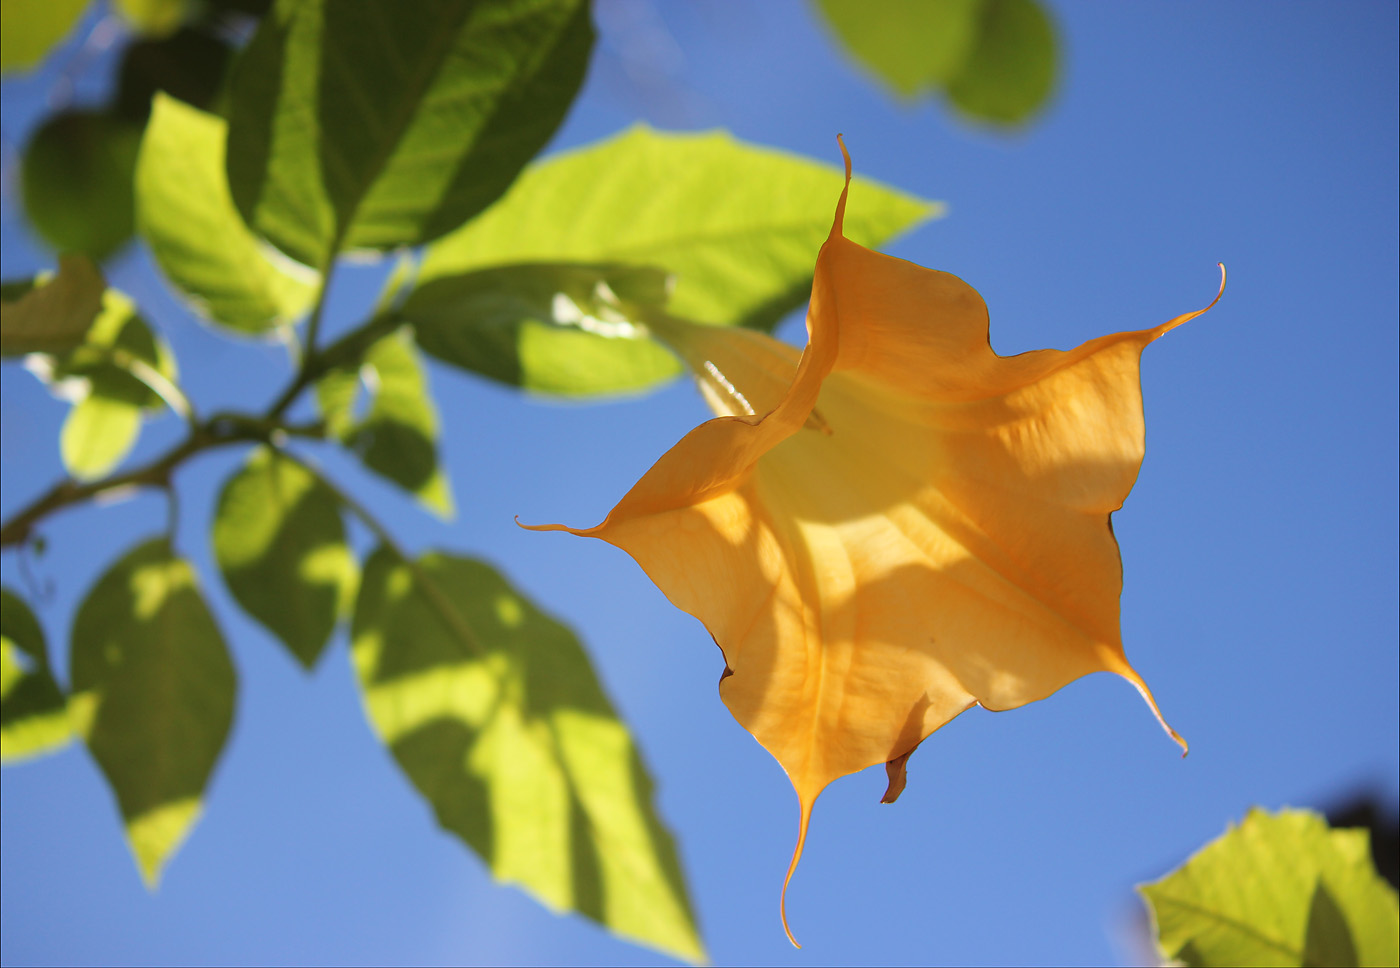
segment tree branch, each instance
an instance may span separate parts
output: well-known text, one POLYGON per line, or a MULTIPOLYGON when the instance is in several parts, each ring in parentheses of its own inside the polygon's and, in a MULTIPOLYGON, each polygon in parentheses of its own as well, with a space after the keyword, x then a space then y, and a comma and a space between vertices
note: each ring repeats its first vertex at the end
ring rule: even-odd
POLYGON ((183 441, 148 463, 123 473, 83 484, 70 478, 61 481, 16 514, 0 528, 0 548, 23 543, 30 537, 35 526, 49 514, 105 493, 127 488, 150 487, 169 487, 172 472, 187 459, 204 451, 241 442, 266 441, 278 433, 321 438, 324 432, 320 424, 293 426, 265 418, 252 418, 235 413, 213 415, 208 421, 195 425, 183 441))

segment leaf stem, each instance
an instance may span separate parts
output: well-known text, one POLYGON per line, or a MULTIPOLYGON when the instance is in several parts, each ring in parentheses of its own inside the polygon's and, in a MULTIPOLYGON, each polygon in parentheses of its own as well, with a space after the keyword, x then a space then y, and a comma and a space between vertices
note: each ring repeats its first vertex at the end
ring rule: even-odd
POLYGON ((0 527, 0 548, 25 542, 42 519, 60 509, 124 488, 169 486, 171 474, 182 462, 205 450, 242 442, 269 441, 278 434, 323 438, 326 430, 321 421, 298 425, 283 423, 282 416, 302 392, 330 369, 361 356, 369 345, 402 322, 391 313, 377 314, 318 353, 314 348, 326 300, 332 265, 322 276, 321 287, 308 325, 306 349, 296 375, 262 417, 236 412, 220 412, 203 421, 197 419, 187 395, 153 367, 123 351, 113 352, 112 359, 159 395, 189 426, 189 434, 183 441, 150 462, 129 471, 86 484, 69 479, 59 482, 0 527))
POLYGON ((303 368, 315 355, 315 349, 321 322, 323 316, 336 263, 332 256, 322 268, 316 300, 308 322, 305 340, 305 352, 303 358, 303 368))
POLYGON ((297 374, 267 411, 270 418, 279 417, 314 379, 318 356, 314 349, 324 313, 331 280, 336 265, 332 260, 321 270, 316 298, 307 326, 305 341, 297 374))

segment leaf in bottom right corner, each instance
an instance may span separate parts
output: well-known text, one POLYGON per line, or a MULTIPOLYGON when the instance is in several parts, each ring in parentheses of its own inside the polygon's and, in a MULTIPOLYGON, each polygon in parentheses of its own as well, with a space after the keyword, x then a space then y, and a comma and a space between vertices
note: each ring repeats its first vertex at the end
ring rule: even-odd
POLYGON ((1371 854, 1366 830, 1331 830, 1321 816, 1305 810, 1284 810, 1273 814, 1258 808, 1163 879, 1139 887, 1152 913, 1160 951, 1165 959, 1192 966, 1266 965, 1270 966, 1395 965, 1400 959, 1400 911, 1395 890, 1377 873, 1371 854))

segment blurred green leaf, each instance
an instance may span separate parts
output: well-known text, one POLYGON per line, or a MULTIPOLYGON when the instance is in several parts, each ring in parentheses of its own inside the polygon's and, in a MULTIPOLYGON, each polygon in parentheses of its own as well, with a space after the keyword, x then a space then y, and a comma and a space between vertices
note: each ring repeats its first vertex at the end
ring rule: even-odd
POLYGON ((31 68, 40 63, 53 47, 61 41, 77 23, 87 5, 87 0, 5 0, 0 7, 0 71, 7 73, 31 68))
POLYGON ((139 434, 143 409, 165 407, 163 399, 147 384, 152 378, 173 382, 177 377, 173 355, 139 315, 129 297, 109 287, 103 294, 103 307, 81 345, 65 353, 46 357, 31 367, 59 396, 74 401, 60 434, 60 451, 66 469, 75 477, 86 481, 103 476, 120 462, 130 450, 139 434), (133 369, 141 369, 146 379, 134 375, 133 369))
POLYGON ((344 442, 353 432, 357 418, 356 410, 360 403, 362 386, 360 371, 356 368, 343 367, 330 370, 318 380, 315 386, 315 396, 328 436, 344 442))
POLYGON ((944 85, 962 69, 976 41, 983 0, 886 0, 874 4, 865 0, 816 0, 816 5, 835 34, 855 60, 903 97, 920 97, 944 85))
POLYGON ((168 36, 178 29, 184 18, 189 0, 114 0, 114 5, 127 23, 140 33, 158 37, 168 36))
POLYGON ((222 750, 233 718, 237 678, 223 639, 199 591, 193 567, 174 555, 164 538, 138 545, 99 579, 77 611, 72 630, 72 716, 75 730, 83 737, 115 793, 131 848, 146 883, 154 887, 164 866, 197 820, 206 784, 222 750))
MULTIPOLYGON (((116 113, 143 126, 152 111, 152 98, 160 91, 197 109, 212 110, 221 89, 232 52, 225 39, 201 28, 185 27, 168 37, 137 40, 126 47, 122 59, 113 106, 116 113)), ((226 184, 221 150, 219 182, 226 184)))
POLYGON ((1035 0, 984 0, 980 33, 964 68, 948 83, 949 100, 960 110, 976 119, 1005 124, 1015 124, 1026 121, 1043 107, 1053 90, 1057 68, 1057 47, 1053 25, 1045 11, 1035 0))
POLYGON ((29 221, 45 242, 57 251, 82 251, 98 261, 112 254, 130 239, 133 229, 133 198, 132 179, 141 133, 140 127, 113 115, 87 110, 71 110, 51 115, 34 134, 23 152, 21 174, 24 208, 29 221))
MULTIPOLYGON (((94 391, 75 402, 64 421, 60 434, 60 452, 65 468, 76 479, 86 481, 101 478, 119 464, 130 451, 139 436, 141 425, 141 404, 119 395, 125 390, 125 383, 116 383, 102 392, 94 391)), ((94 387, 104 382, 99 378, 94 387)))
POLYGON ((212 536, 215 558, 237 602, 282 641, 305 668, 312 668, 326 645, 340 616, 348 613, 358 583, 358 566, 346 542, 337 496, 301 465, 262 447, 252 452, 245 466, 227 482, 220 497, 214 519, 212 536))
POLYGON ((451 491, 437 455, 438 420, 427 382, 427 376, 408 329, 403 327, 375 341, 366 351, 360 366, 334 369, 319 381, 318 401, 326 411, 327 426, 371 470, 401 486, 438 514, 450 518, 454 512, 451 491), (367 414, 357 421, 353 415, 361 381, 366 387, 370 401, 367 414))
POLYGON ((90 260, 81 254, 66 254, 60 257, 58 272, 53 278, 6 285, 0 305, 0 356, 13 356, 36 352, 54 353, 68 350, 80 345, 101 308, 105 284, 102 274, 90 260))
POLYGON ((432 553, 411 567, 381 548, 367 561, 353 626, 353 657, 370 721, 418 790, 430 802, 440 824, 466 842, 502 881, 520 884, 553 910, 576 910, 622 936, 692 962, 704 958, 672 839, 655 813, 651 782, 628 733, 604 695, 575 635, 542 612, 483 562, 432 553))
POLYGON ((291 322, 306 310, 314 295, 315 273, 287 260, 252 234, 233 204, 224 174, 226 122, 163 94, 157 94, 141 148, 136 173, 139 227, 161 269, 201 315, 234 329, 254 334, 291 322))
MULTIPOLYGON (((771 329, 783 316, 808 301, 817 252, 828 235, 843 182, 842 169, 740 142, 725 133, 665 134, 641 126, 587 148, 558 155, 528 168, 502 200, 467 225, 430 246, 419 274, 420 284, 473 270, 518 263, 544 262, 625 263, 661 268, 676 277, 669 312, 706 323, 771 329)), ((940 211, 942 207, 860 178, 853 185, 845 224, 847 238, 874 247, 940 211)), ((558 330, 561 340, 577 336, 573 332, 558 330)))
POLYGON ((72 734, 68 716, 66 698, 52 676, 42 628, 26 603, 9 589, 0 589, 0 762, 10 763, 55 751, 68 744, 72 734))
POLYGON ((414 289, 397 314, 414 324, 418 344, 430 355, 505 383, 542 393, 583 396, 639 390, 676 375, 681 368, 677 359, 627 316, 631 304, 661 308, 667 301, 669 276, 661 270, 641 266, 564 263, 507 266, 436 278, 414 289))
POLYGON ((1256 808, 1238 825, 1202 849, 1183 866, 1159 881, 1139 887, 1151 910, 1163 957, 1192 966, 1376 966, 1395 965, 1400 957, 1400 912, 1396 892, 1375 870, 1366 830, 1330 830, 1322 817, 1306 811, 1285 810, 1273 815, 1256 808))
MULTIPOLYGON (((177 376, 175 360, 170 349, 139 314, 135 304, 124 292, 108 287, 103 293, 101 310, 88 331, 82 344, 65 353, 53 355, 53 375, 55 380, 88 377, 110 368, 121 370, 121 364, 113 359, 123 354, 146 364, 167 380, 174 381, 177 376)), ((159 394, 123 369, 124 383, 131 389, 126 395, 148 407, 159 407, 163 405, 159 394)))
POLYGON ((816 4, 837 38, 856 61, 903 97, 919 97, 943 89, 956 109, 975 120, 1000 124, 1016 124, 1026 121, 1044 106, 1054 86, 1058 56, 1054 27, 1038 0, 880 0, 816 0, 816 4))
POLYGON ((233 197, 248 223, 294 258, 319 269, 341 249, 383 249, 425 242, 459 225, 497 198, 555 131, 583 79, 593 38, 585 0, 417 0, 359 0, 353 3, 282 0, 264 20, 236 66, 233 79, 228 168, 233 197))

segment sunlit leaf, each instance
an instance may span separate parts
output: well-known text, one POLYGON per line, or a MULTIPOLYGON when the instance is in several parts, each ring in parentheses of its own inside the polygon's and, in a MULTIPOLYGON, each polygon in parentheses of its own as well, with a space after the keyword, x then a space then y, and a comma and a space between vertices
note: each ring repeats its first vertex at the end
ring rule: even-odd
POLYGON ((90 110, 70 110, 51 115, 33 134, 24 150, 20 174, 25 213, 34 229, 56 252, 79 251, 101 261, 130 240, 134 226, 132 180, 141 133, 140 127, 114 115, 90 110))
POLYGON ((626 318, 626 304, 665 306, 670 277, 664 272, 646 266, 572 264, 520 264, 435 278, 414 289, 397 313, 414 325, 417 342, 429 355, 508 384, 543 393, 581 396, 638 390, 678 374, 680 366, 673 354, 650 339, 647 329, 626 318))
POLYGON ((0 7, 0 71, 7 73, 35 67, 49 52, 75 26, 87 5, 87 0, 5 0, 0 7))
POLYGON ((149 885, 157 883, 161 871, 197 819, 208 780, 224 746, 233 716, 237 680, 224 641, 201 595, 192 565, 175 555, 163 538, 137 546, 102 576, 77 610, 72 631, 71 675, 74 728, 83 737, 114 792, 139 869, 149 885))
POLYGON ((315 396, 328 436, 343 441, 349 438, 354 429, 357 419, 356 410, 360 403, 363 387, 359 370, 352 368, 333 368, 318 380, 315 387, 315 396))
POLYGON ((144 410, 166 407, 164 399, 150 385, 159 380, 171 383, 176 379, 175 361, 168 347, 152 331, 129 298, 115 289, 104 291, 102 309, 80 346, 61 354, 31 359, 31 367, 57 394, 74 402, 60 435, 60 452, 68 472, 81 480, 102 477, 124 458, 138 437, 144 410))
POLYGON ((224 174, 226 122, 163 94, 156 95, 137 165, 136 182, 139 227, 163 273, 204 317, 244 332, 259 332, 290 322, 306 310, 314 294, 315 273, 286 260, 250 232, 233 204, 224 174))
POLYGON ((100 272, 87 257, 80 254, 66 254, 61 257, 57 274, 48 280, 7 286, 0 308, 0 354, 7 357, 35 352, 57 353, 71 349, 81 344, 101 308, 105 284, 100 272))
POLYGON ((357 564, 346 542, 338 501, 334 493, 302 466, 269 450, 253 451, 246 465, 227 482, 218 501, 212 535, 215 558, 236 601, 283 642, 303 666, 311 669, 326 645, 339 617, 347 612, 357 584, 357 564))
POLYGON ((1395 890, 1376 872, 1366 830, 1330 830, 1322 817, 1306 811, 1285 810, 1273 815, 1256 807, 1243 822, 1203 848, 1181 867, 1157 882, 1139 887, 1152 913, 1163 958, 1191 966, 1385 966, 1400 963, 1400 911, 1395 890))
POLYGON ((361 248, 382 249, 425 242, 457 226, 493 201, 552 135, 582 81, 594 35, 584 0, 418 0, 358 0, 352 3, 283 0, 262 22, 234 71, 227 171, 234 199, 250 225, 299 261, 320 268, 335 251, 361 248))
POLYGON ((1147 687, 1124 656, 1119 623, 1122 565, 1108 516, 1123 504, 1144 457, 1139 361, 1144 346, 1200 313, 1187 313, 1150 330, 1107 335, 1068 352, 1048 350, 1001 358, 990 349, 987 310, 980 296, 962 280, 857 246, 842 234, 848 190, 842 190, 828 238, 817 256, 805 352, 751 330, 667 322, 657 331, 692 367, 717 418, 694 429, 656 463, 595 528, 544 527, 602 539, 629 553, 674 604, 701 620, 725 656, 720 695, 734 716, 782 765, 801 803, 799 834, 788 877, 800 857, 814 801, 831 781, 883 762, 889 772, 888 803, 903 789, 908 755, 930 734, 975 704, 1001 711, 1037 701, 1092 671, 1113 671, 1135 686, 1157 711, 1147 687))
POLYGON ((441 516, 451 517, 454 512, 451 491, 437 453, 438 419, 422 362, 408 328, 400 328, 377 340, 365 352, 359 368, 335 368, 321 379, 317 394, 330 431, 340 438, 368 468, 399 485, 441 516), (369 402, 364 418, 356 418, 355 411, 362 385, 369 402))
POLYGON ((65 467, 72 476, 80 480, 94 480, 103 476, 118 465, 130 451, 139 436, 142 418, 140 402, 120 395, 125 392, 125 383, 117 384, 116 391, 93 392, 76 401, 64 421, 60 435, 60 453, 65 467))
POLYGON ((0 591, 0 762, 10 763, 55 751, 66 745, 71 737, 66 698, 52 676, 42 628, 25 602, 8 588, 0 591))
MULTIPOLYGON (((768 328, 807 300, 811 286, 813 253, 825 238, 830 225, 830 202, 843 184, 840 169, 737 141, 726 133, 665 134, 641 126, 588 148, 557 155, 528 168, 502 200, 473 221, 429 247, 420 272, 420 283, 481 268, 532 262, 626 263, 659 268, 675 276, 675 287, 669 307, 675 314, 707 323, 768 328)), ((874 246, 940 212, 942 206, 863 180, 861 195, 847 219, 852 239, 874 246)), ((576 335, 561 329, 564 340, 576 335)))
POLYGON ((703 957, 672 839, 655 813, 651 782, 625 726, 617 719, 573 633, 540 611, 486 563, 434 553, 410 566, 381 548, 366 564, 353 630, 353 657, 371 722, 420 793, 430 802, 439 822, 479 854, 499 880, 519 884, 554 910, 575 910, 624 937, 692 961, 703 957))

